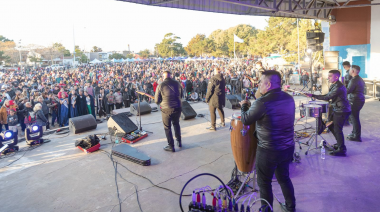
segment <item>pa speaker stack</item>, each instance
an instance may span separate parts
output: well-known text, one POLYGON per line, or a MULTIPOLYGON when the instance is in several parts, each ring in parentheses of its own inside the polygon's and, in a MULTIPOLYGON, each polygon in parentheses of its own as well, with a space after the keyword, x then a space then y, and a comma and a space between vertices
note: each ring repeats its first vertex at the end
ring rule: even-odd
POLYGON ((191 106, 187 101, 182 101, 182 107, 181 118, 184 120, 186 120, 194 118, 198 115, 197 114, 191 106))
POLYGON ((227 96, 226 94, 226 98, 225 107, 230 109, 234 109, 239 108, 239 100, 237 96, 228 94, 227 96))
MULTIPOLYGON (((146 102, 140 102, 140 112, 141 110, 140 114, 142 115, 146 114, 151 113, 152 109, 150 105, 146 102)), ((139 115, 139 110, 138 103, 133 103, 135 104, 131 104, 130 108, 130 112, 135 115, 139 115)))
POLYGON ((69 119, 69 128, 71 132, 75 134, 98 128, 97 127, 97 123, 96 120, 93 115, 89 114, 85 115, 84 115, 72 118, 69 119))
POLYGON ((134 131, 138 129, 138 127, 129 119, 128 114, 130 113, 126 112, 124 113, 120 113, 116 115, 111 116, 108 120, 107 124, 110 135, 114 136, 116 131, 117 132, 117 136, 121 137, 134 131))

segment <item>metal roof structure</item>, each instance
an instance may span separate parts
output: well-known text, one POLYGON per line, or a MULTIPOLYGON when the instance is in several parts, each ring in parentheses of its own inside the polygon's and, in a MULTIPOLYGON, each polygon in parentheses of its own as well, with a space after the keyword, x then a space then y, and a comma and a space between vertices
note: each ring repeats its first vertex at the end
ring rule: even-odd
POLYGON ((368 4, 349 4, 352 0, 271 0, 117 0, 120 1, 134 3, 153 6, 182 9, 210 12, 222 13, 240 15, 263 16, 272 16, 281 17, 300 18, 317 19, 329 21, 335 21, 335 18, 331 15, 332 9, 338 9, 358 7, 363 7, 376 5, 380 5, 380 3, 371 3, 368 0, 368 4))

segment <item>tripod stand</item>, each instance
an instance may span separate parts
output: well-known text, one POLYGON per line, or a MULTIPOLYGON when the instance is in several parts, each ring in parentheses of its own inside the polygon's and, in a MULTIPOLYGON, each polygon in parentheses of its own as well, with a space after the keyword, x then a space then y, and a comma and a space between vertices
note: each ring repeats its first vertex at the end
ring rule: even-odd
POLYGON ((313 116, 316 120, 316 126, 315 131, 311 136, 309 140, 306 142, 310 145, 305 153, 305 155, 308 155, 309 150, 317 149, 321 147, 321 146, 325 144, 324 142, 326 142, 327 143, 325 139, 318 133, 319 119, 320 115, 321 116, 321 112, 320 109, 318 113, 309 114, 309 115, 313 115, 312 118, 313 116), (323 139, 321 143, 318 148, 318 140, 317 142, 318 136, 323 139), (310 149, 312 145, 315 141, 315 148, 311 149, 310 149), (311 141, 311 143, 308 142, 311 141))

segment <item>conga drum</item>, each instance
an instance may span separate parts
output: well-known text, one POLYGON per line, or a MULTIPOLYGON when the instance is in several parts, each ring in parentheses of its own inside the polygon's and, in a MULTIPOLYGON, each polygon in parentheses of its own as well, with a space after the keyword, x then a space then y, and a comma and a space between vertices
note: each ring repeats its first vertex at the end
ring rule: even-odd
POLYGON ((235 113, 232 115, 232 119, 230 127, 231 135, 231 146, 233 154, 237 167, 240 171, 244 173, 248 173, 252 172, 254 167, 256 155, 257 144, 257 140, 254 135, 255 129, 255 123, 251 125, 245 126, 241 121, 241 113, 235 113))

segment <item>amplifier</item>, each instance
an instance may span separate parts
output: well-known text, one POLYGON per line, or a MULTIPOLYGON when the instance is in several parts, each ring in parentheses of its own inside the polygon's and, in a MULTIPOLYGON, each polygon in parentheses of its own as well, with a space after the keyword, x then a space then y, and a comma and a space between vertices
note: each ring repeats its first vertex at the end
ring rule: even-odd
POLYGON ((112 153, 113 155, 130 161, 144 166, 149 166, 151 163, 151 158, 143 153, 137 151, 137 149, 130 146, 126 144, 121 144, 112 148, 112 153))

